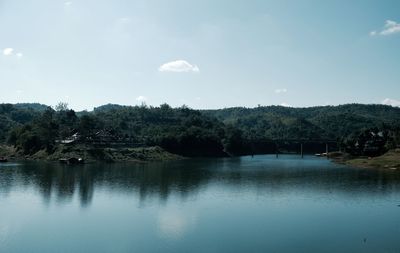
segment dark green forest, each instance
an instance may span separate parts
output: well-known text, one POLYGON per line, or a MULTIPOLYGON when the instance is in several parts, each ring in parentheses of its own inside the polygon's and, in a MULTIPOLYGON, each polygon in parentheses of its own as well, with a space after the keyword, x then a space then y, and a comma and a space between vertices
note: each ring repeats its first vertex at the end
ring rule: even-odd
POLYGON ((67 104, 61 103, 54 107, 38 104, 0 104, 0 143, 14 146, 22 154, 33 154, 43 149, 50 153, 60 144, 72 145, 79 143, 101 147, 117 146, 132 147, 140 147, 159 146, 172 153, 187 156, 219 156, 264 153, 273 153, 279 149, 288 152, 297 152, 299 143, 306 145, 306 152, 321 152, 327 142, 335 150, 342 150, 357 155, 379 155, 390 149, 396 148, 400 143, 400 108, 382 105, 373 105, 351 104, 336 106, 324 106, 305 108, 291 108, 279 106, 271 106, 251 108, 240 107, 214 110, 194 110, 185 106, 173 108, 166 104, 157 107, 147 106, 124 106, 110 104, 98 107, 91 111, 76 112, 68 108, 67 104))

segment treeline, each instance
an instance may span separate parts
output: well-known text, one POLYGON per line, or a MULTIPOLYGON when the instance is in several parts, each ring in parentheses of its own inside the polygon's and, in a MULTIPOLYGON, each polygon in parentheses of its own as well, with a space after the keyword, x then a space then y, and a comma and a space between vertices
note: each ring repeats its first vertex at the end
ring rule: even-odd
POLYGON ((370 155, 379 154, 388 149, 397 147, 400 143, 400 109, 388 106, 351 104, 347 105, 304 108, 290 108, 279 106, 272 106, 252 108, 232 108, 217 110, 194 110, 184 106, 177 108, 173 108, 166 104, 155 107, 142 105, 138 106, 107 105, 96 108, 90 112, 78 112, 68 109, 66 104, 61 103, 54 108, 37 104, 0 104, 0 142, 12 145, 25 154, 32 154, 41 150, 51 153, 59 143, 80 143, 107 147, 113 145, 138 146, 159 146, 170 152, 186 156, 217 156, 275 152, 277 144, 289 151, 294 151, 300 142, 305 143, 309 151, 321 150, 321 145, 325 142, 334 142, 336 147, 358 155, 370 155))
POLYGON ((227 124, 232 124, 239 128, 249 138, 256 136, 257 138, 276 139, 303 139, 307 140, 314 139, 327 139, 334 140, 345 137, 363 130, 373 128, 392 128, 400 125, 400 108, 382 105, 346 104, 338 106, 323 106, 304 108, 294 108, 278 106, 261 106, 254 108, 245 108, 241 107, 215 110, 206 110, 202 112, 206 115, 215 117, 227 124))
POLYGON ((305 108, 293 108, 278 106, 261 106, 254 108, 246 108, 242 107, 202 111, 206 115, 215 117, 225 123, 233 125, 243 133, 243 138, 265 147, 270 140, 280 141, 291 147, 296 146, 296 143, 303 142, 308 144, 308 150, 312 151, 321 150, 321 143, 326 142, 336 142, 336 148, 357 155, 378 155, 383 153, 390 149, 398 147, 400 143, 400 108, 383 105, 346 104, 338 106, 321 106, 305 108))
POLYGON ((130 146, 160 146, 170 152, 186 156, 223 156, 234 150, 235 144, 230 141, 238 141, 233 137, 234 131, 227 127, 220 121, 208 116, 203 115, 200 111, 193 110, 187 107, 173 108, 166 104, 157 107, 139 106, 106 106, 98 108, 91 112, 76 112, 67 108, 65 104, 60 104, 54 109, 48 106, 45 111, 33 111, 29 108, 24 111, 17 111, 22 114, 26 112, 31 113, 22 120, 17 120, 12 112, 17 110, 11 105, 2 105, 8 109, 3 110, 3 115, 8 123, 2 130, 2 140, 15 147, 25 154, 33 154, 41 150, 51 153, 59 143, 73 144, 78 143, 107 146, 115 144, 130 146))
POLYGON ((30 122, 35 118, 40 115, 40 111, 37 107, 33 108, 30 106, 18 104, 15 105, 11 104, 0 104, 0 143, 4 143, 10 131, 14 128, 30 122))

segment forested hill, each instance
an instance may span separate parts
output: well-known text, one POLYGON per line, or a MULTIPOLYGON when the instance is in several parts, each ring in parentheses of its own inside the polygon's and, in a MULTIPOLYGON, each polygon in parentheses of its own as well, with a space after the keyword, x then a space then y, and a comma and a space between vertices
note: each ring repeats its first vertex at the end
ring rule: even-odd
POLYGON ((39 116, 44 109, 48 107, 40 104, 0 104, 0 144, 6 140, 8 134, 11 130, 17 126, 25 124, 31 122, 34 118, 39 116))
MULTIPOLYGON (((76 143, 107 146, 113 144, 129 146, 160 146, 173 153, 188 156, 220 156, 226 154, 241 154, 273 152, 277 141, 287 144, 292 141, 293 147, 300 141, 314 143, 315 150, 320 151, 319 144, 324 141, 330 140, 359 153, 378 147, 379 152, 400 145, 400 108, 381 105, 366 105, 356 104, 303 108, 291 108, 279 106, 271 106, 252 108, 232 108, 216 110, 194 110, 184 106, 177 108, 173 108, 166 104, 157 107, 147 106, 124 106, 111 104, 98 107, 89 112, 76 112, 67 108, 67 104, 60 104, 54 108, 38 104, 0 104, 0 142, 12 145, 25 154, 31 154, 44 149, 51 153, 57 145, 66 141, 76 143)), ((292 147, 288 144, 287 151, 292 147)))
POLYGON ((214 117, 222 121, 226 124, 230 124, 242 130, 245 136, 249 138, 284 139, 307 139, 311 140, 322 139, 329 139, 334 140, 343 138, 366 129, 377 128, 396 128, 400 126, 400 108, 383 105, 348 104, 336 106, 323 106, 304 108, 294 108, 278 106, 271 106, 251 108, 245 108, 241 107, 213 110, 203 110, 203 114, 214 117))

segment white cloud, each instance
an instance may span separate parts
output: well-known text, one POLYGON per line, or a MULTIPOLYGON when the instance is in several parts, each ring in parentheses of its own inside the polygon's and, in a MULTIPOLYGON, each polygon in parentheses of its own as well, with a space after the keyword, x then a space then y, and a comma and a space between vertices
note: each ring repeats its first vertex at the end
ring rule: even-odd
POLYGON ((400 107, 400 101, 398 100, 387 98, 385 99, 381 102, 381 103, 385 105, 388 105, 396 107, 400 107))
POLYGON ((4 56, 15 56, 19 59, 21 59, 23 57, 23 53, 22 52, 14 53, 15 52, 14 48, 4 48, 2 52, 4 56))
POLYGON ((286 93, 287 91, 287 89, 285 88, 280 88, 282 89, 277 89, 276 88, 275 93, 279 94, 282 93, 286 93))
POLYGON ((143 102, 142 103, 147 101, 147 97, 143 96, 140 96, 135 99, 139 102, 143 102))
POLYGON ((72 5, 72 1, 67 1, 63 3, 65 4, 63 5, 67 6, 71 6, 72 5))
POLYGON ((7 48, 3 49, 3 55, 8 56, 12 55, 14 51, 14 49, 12 48, 7 48))
POLYGON ((381 31, 381 35, 388 35, 400 32, 400 24, 395 22, 396 21, 387 20, 385 25, 384 30, 381 31))
POLYGON ((391 35, 396 33, 400 33, 400 24, 394 21, 388 20, 387 20, 382 30, 378 32, 379 31, 372 31, 370 32, 370 36, 382 35, 383 36, 391 35))
POLYGON ((188 62, 184 60, 175 60, 177 61, 172 61, 164 64, 159 67, 159 71, 162 72, 198 72, 200 71, 198 67, 195 65, 193 65, 188 62))
POLYGON ((280 104, 280 106, 287 107, 293 107, 289 104, 284 102, 280 104))

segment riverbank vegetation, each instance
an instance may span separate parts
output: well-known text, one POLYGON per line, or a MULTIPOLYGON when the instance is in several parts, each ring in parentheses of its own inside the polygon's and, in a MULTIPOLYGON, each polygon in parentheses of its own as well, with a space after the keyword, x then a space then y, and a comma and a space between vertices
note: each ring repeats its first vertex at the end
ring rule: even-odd
MULTIPOLYGON (((141 148, 160 147, 165 153, 161 157, 174 157, 167 154, 175 154, 181 156, 219 156, 281 152, 298 152, 300 143, 304 144, 304 151, 309 153, 324 152, 325 143, 329 143, 331 150, 341 150, 356 156, 378 156, 400 145, 400 108, 381 105, 370 105, 352 104, 337 106, 325 106, 305 108, 292 108, 277 106, 246 108, 239 107, 216 110, 194 110, 185 106, 173 108, 166 104, 155 107, 143 105, 139 106, 103 105, 91 111, 74 112, 63 102, 54 107, 37 104, 0 104, 0 141, 4 150, 13 152, 14 156, 38 158, 49 157, 54 159, 67 153, 65 150, 79 149, 88 156, 87 150, 95 150, 103 152, 105 159, 110 156, 117 160, 125 160, 129 158, 119 154, 141 148)), ((137 154, 129 155, 133 159, 137 154)))
POLYGON ((351 166, 363 168, 374 168, 387 169, 396 170, 400 169, 400 149, 396 149, 394 150, 390 150, 386 153, 380 156, 374 157, 359 157, 347 160, 344 163, 351 166))

